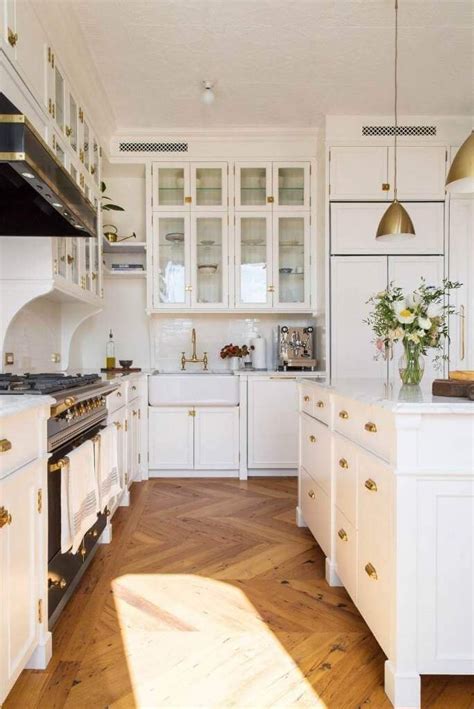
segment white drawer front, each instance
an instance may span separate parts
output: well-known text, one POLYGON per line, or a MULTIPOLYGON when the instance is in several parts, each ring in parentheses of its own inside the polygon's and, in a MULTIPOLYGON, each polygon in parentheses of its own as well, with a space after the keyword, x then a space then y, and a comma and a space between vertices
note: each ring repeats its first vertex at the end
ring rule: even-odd
POLYGON ((359 542, 357 552, 357 605, 361 613, 386 655, 390 655, 390 628, 394 589, 393 591, 391 561, 388 550, 384 558, 377 559, 370 546, 369 540, 359 532, 358 536, 359 542))
POLYGON ((331 434, 328 427, 303 413, 301 415, 301 464, 313 479, 316 482, 329 494, 331 482, 331 434))
POLYGON ((354 527, 341 511, 336 509, 335 514, 335 554, 337 573, 354 602, 357 603, 357 551, 356 532, 354 527))
POLYGON ((300 411, 305 413, 309 415, 313 417, 315 392, 313 387, 309 385, 301 385, 300 390, 300 411))
POLYGON ((329 425, 330 417, 330 399, 328 390, 324 387, 310 384, 301 386, 301 395, 300 410, 329 425))
POLYGON ((127 385, 125 382, 120 384, 118 388, 106 397, 107 403, 107 408, 110 414, 125 405, 127 401, 127 385))
POLYGON ((338 395, 334 395, 333 422, 333 426, 336 431, 353 440, 358 441, 358 435, 361 421, 364 420, 364 405, 351 399, 347 399, 338 395))
POLYGON ((38 457, 40 453, 40 424, 38 420, 38 410, 26 410, 17 415, 7 417, 0 419, 0 474, 2 477, 6 474, 15 470, 38 457))
POLYGON ((356 511, 357 489, 357 450, 355 446, 347 440, 341 436, 334 434, 334 455, 333 460, 336 494, 336 504, 339 509, 356 528, 357 524, 356 511))
POLYGON ((391 544, 391 522, 393 475, 390 467, 375 457, 367 453, 359 452, 358 459, 358 474, 357 496, 358 504, 358 530, 366 529, 375 537, 374 542, 380 544, 382 555, 391 544))
POLYGON ((331 556, 331 519, 330 498, 319 485, 316 484, 308 473, 302 468, 300 469, 301 483, 300 490, 301 494, 300 503, 300 507, 305 521, 316 540, 326 556, 331 556))
POLYGON ((133 381, 127 383, 127 403, 131 402, 138 398, 139 394, 139 385, 138 380, 131 380, 133 381))
POLYGON ((378 455, 386 460, 390 460, 391 447, 393 438, 393 418, 391 414, 380 407, 373 406, 335 395, 334 400, 334 408, 333 421, 334 429, 343 435, 378 455))

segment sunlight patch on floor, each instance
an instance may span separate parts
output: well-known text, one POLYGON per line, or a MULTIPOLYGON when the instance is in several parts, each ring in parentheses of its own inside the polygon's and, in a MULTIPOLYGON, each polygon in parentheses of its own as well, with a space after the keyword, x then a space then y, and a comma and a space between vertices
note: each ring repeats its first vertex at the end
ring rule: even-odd
POLYGON ((228 583, 192 575, 139 574, 122 576, 114 580, 112 586, 134 698, 137 707, 289 707, 293 706, 326 709, 324 702, 320 699, 295 663, 243 592, 228 583))

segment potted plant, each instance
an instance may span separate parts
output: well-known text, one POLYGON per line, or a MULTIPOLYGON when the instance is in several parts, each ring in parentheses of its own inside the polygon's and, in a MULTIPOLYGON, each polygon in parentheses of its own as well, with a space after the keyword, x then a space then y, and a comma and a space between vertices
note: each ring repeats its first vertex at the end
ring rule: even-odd
POLYGON ((367 302, 374 307, 365 322, 371 327, 375 335, 376 354, 375 359, 386 357, 395 342, 402 341, 404 351, 397 365, 403 385, 419 385, 424 372, 424 358, 428 349, 434 349, 437 354, 434 358, 435 366, 441 368, 443 362, 447 357, 443 350, 445 342, 448 338, 448 316, 454 312, 454 308, 448 303, 449 290, 459 288, 462 284, 444 279, 440 287, 429 286, 422 277, 419 287, 411 293, 404 294, 402 289, 391 282, 387 289, 373 296, 367 302))
POLYGON ((225 346, 221 349, 220 354, 221 359, 229 361, 230 367, 233 371, 240 369, 241 363, 242 358, 248 356, 250 352, 247 345, 238 346, 231 343, 225 346))

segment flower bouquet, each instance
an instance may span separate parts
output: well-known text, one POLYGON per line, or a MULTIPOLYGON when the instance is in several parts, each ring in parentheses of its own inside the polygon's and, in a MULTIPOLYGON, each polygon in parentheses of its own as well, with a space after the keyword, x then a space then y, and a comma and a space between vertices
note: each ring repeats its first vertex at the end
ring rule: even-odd
POLYGON ((454 312, 454 308, 449 304, 448 297, 450 291, 460 287, 460 283, 444 279, 440 287, 429 286, 422 277, 420 284, 416 290, 408 294, 404 294, 402 289, 391 283, 387 289, 373 296, 367 302, 374 307, 364 322, 371 327, 376 337, 375 342, 377 350, 375 358, 386 357, 395 342, 401 341, 405 350, 399 362, 399 371, 403 384, 420 384, 424 370, 423 356, 427 354, 427 349, 433 349, 437 352, 434 358, 435 365, 440 369, 447 356, 444 352, 444 343, 448 338, 448 316, 454 312))
POLYGON ((228 359, 230 362, 231 369, 235 370, 240 368, 240 362, 242 358, 249 356, 250 351, 247 345, 238 346, 231 343, 223 347, 220 352, 220 357, 223 359, 228 359))

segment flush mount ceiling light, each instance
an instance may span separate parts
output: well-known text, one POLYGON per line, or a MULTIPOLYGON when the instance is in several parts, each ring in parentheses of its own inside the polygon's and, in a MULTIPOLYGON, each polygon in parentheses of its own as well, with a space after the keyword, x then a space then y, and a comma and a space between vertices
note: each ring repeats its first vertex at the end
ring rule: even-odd
POLYGON ((398 202, 397 195, 397 149, 398 127, 398 0, 395 0, 395 41, 394 84, 394 198, 391 204, 385 212, 379 224, 376 235, 376 239, 382 241, 386 240, 395 241, 400 236, 404 242, 406 237, 415 237, 415 230, 409 214, 402 205, 398 202))
POLYGON ((450 168, 446 182, 446 187, 449 192, 453 194, 460 193, 474 193, 474 129, 469 136, 459 149, 450 168))
POLYGON ((208 81, 203 81, 202 84, 204 88, 201 94, 201 100, 204 104, 208 105, 212 104, 215 100, 215 94, 213 90, 214 83, 208 81))

